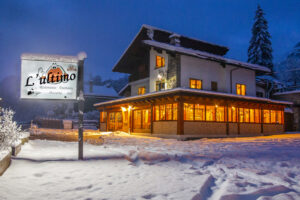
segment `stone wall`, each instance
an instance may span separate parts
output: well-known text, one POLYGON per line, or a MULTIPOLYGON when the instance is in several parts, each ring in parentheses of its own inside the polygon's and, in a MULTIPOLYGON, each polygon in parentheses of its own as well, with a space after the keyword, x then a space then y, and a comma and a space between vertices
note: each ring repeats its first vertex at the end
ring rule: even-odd
POLYGON ((240 134, 241 136, 246 135, 261 135, 261 124, 257 124, 245 123, 240 123, 240 134))
POLYGON ((278 133, 283 133, 284 131, 284 125, 280 124, 264 124, 263 127, 263 133, 267 133, 265 134, 271 133, 269 134, 278 133))
POLYGON ((100 128, 99 128, 101 132, 106 132, 106 123, 100 123, 100 128))
POLYGON ((168 56, 169 62, 168 60, 169 66, 168 64, 167 79, 167 84, 168 84, 167 88, 170 89, 178 87, 179 85, 178 81, 179 79, 177 78, 180 67, 180 56, 176 54, 177 55, 170 55, 168 56))
POLYGON ((226 136, 226 123, 212 122, 184 122, 184 135, 196 135, 208 137, 210 136, 214 137, 215 136, 226 136))
POLYGON ((177 133, 177 121, 159 121, 157 122, 153 122, 153 134, 165 134, 176 135, 177 133))

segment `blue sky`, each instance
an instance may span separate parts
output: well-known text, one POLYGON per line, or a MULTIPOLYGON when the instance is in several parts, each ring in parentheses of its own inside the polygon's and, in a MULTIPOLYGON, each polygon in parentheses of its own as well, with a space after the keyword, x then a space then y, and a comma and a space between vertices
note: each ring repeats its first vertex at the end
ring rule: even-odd
POLYGON ((256 8, 259 3, 265 12, 272 38, 274 62, 281 61, 284 57, 300 39, 300 0, 287 0, 283 1, 277 0, 211 0, 201 1, 153 0, 121 1, 112 0, 108 1, 84 0, 79 1, 75 0, 40 0, 1 0, 0 5, 0 79, 12 74, 19 73, 20 65, 20 55, 25 52, 74 55, 81 51, 85 51, 87 55, 85 74, 87 76, 91 73, 101 75, 103 79, 110 78, 116 78, 121 75, 111 72, 112 68, 143 24, 148 24, 176 32, 180 34, 223 45, 229 47, 228 57, 244 61, 247 61, 247 50, 251 34, 251 29, 256 8))

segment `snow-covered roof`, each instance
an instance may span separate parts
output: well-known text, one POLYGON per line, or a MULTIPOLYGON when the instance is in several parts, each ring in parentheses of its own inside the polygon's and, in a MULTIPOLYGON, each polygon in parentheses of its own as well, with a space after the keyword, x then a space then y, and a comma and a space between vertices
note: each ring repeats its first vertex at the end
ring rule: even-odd
POLYGON ((40 61, 38 60, 46 61, 63 62, 67 62, 76 63, 80 60, 83 59, 82 56, 82 54, 80 54, 77 56, 72 56, 58 55, 42 54, 24 53, 21 55, 21 59, 24 60, 33 60, 40 61))
POLYGON ((287 105, 291 105, 294 103, 285 101, 272 100, 267 98, 256 97, 250 96, 244 96, 233 94, 217 92, 201 90, 186 88, 175 88, 173 89, 155 92, 148 93, 141 95, 126 97, 110 101, 98 103, 94 104, 95 107, 99 106, 103 106, 116 103, 120 103, 130 101, 141 99, 149 97, 153 97, 158 96, 175 93, 182 92, 197 94, 209 95, 223 97, 231 98, 235 99, 248 100, 262 101, 262 102, 278 104, 287 105))
POLYGON ((292 90, 292 91, 278 92, 277 92, 272 95, 281 95, 294 94, 300 94, 300 90, 292 90))
POLYGON ((118 94, 112 86, 109 87, 105 85, 103 86, 93 85, 93 92, 88 92, 90 91, 89 88, 89 84, 84 84, 84 93, 85 95, 102 96, 110 96, 117 97, 118 95, 118 94))
POLYGON ((176 52, 185 54, 205 59, 214 60, 216 61, 234 65, 250 69, 257 71, 268 72, 272 72, 269 68, 255 64, 248 63, 227 58, 213 54, 202 51, 186 48, 179 46, 175 46, 170 44, 159 42, 152 40, 144 40, 143 43, 147 45, 152 46, 163 49, 176 52))

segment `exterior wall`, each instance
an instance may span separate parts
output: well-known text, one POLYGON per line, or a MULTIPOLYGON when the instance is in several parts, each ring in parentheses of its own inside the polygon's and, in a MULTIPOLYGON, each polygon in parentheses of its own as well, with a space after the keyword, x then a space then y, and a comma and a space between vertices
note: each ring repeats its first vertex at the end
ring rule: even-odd
POLYGON ((153 134, 161 134, 176 135, 177 133, 177 121, 157 121, 159 122, 154 121, 153 124, 153 134))
POLYGON ((130 83, 131 87, 131 96, 135 96, 138 95, 138 88, 141 87, 145 87, 146 89, 146 93, 150 92, 149 91, 149 78, 145 78, 145 79, 138 80, 130 83))
POLYGON ((100 131, 105 132, 106 132, 106 123, 100 123, 100 131))
POLYGON ((246 135, 261 135, 261 124, 252 124, 244 123, 240 123, 240 134, 241 136, 246 135))
MULTIPOLYGON (((193 78, 202 80, 202 84, 203 90, 211 90, 211 82, 214 81, 218 83, 218 92, 231 93, 230 80, 230 70, 237 68, 231 65, 228 65, 224 68, 220 63, 203 59, 196 58, 191 56, 181 55, 180 62, 181 60, 181 87, 189 88, 189 82, 190 78, 193 78)), ((256 95, 255 71, 242 68, 238 68, 238 69, 232 72, 232 93, 236 94, 236 84, 238 83, 246 85, 246 96, 256 96, 256 95)))
POLYGON ((231 135, 237 136, 238 134, 238 124, 236 123, 229 123, 229 136, 233 136, 231 135))
POLYGON ((280 124, 264 124, 263 127, 263 133, 272 133, 270 134, 277 133, 283 133, 284 131, 284 125, 280 124))
MULTIPOLYGON (((153 49, 155 48, 151 48, 150 51, 150 58, 149 63, 150 61, 149 70, 150 79, 149 84, 149 92, 153 92, 156 91, 156 82, 158 79, 158 75, 162 76, 163 79, 167 80, 168 62, 168 53, 167 55, 166 51, 162 50, 162 54, 153 49), (160 68, 156 69, 156 57, 157 55, 165 58, 165 67, 160 68)), ((168 87, 168 84, 165 86, 168 87)))
POLYGON ((208 137, 211 136, 226 136, 226 123, 207 122, 184 122, 184 135, 196 135, 208 137))

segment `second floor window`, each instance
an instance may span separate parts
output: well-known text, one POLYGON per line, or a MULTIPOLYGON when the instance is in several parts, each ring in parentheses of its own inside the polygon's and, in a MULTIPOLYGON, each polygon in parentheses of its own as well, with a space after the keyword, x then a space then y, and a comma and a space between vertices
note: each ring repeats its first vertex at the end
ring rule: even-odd
POLYGON ((202 89, 202 81, 200 80, 194 79, 190 79, 190 88, 197 89, 202 89))
POLYGON ((241 95, 245 96, 246 94, 246 85, 242 84, 236 84, 236 93, 237 95, 241 95))
POLYGON ((144 87, 139 87, 138 90, 138 95, 142 95, 146 93, 146 88, 144 87))
POLYGON ((217 82, 213 81, 211 83, 211 90, 213 91, 217 91, 218 90, 218 86, 217 82))
POLYGON ((161 56, 156 56, 156 68, 160 68, 165 66, 165 58, 161 56))
POLYGON ((160 91, 165 89, 165 81, 163 80, 161 81, 156 81, 156 91, 160 91))

